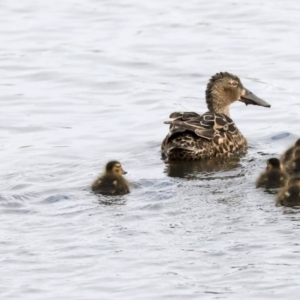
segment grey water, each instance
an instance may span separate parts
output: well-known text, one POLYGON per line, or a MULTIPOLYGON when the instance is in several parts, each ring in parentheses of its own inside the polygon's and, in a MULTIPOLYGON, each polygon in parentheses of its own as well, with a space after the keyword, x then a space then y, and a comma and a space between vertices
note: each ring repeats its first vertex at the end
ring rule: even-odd
POLYGON ((1 299, 274 299, 298 299, 300 288, 300 216, 296 210, 275 207, 274 193, 254 188, 255 179, 265 167, 266 159, 279 155, 299 137, 300 57, 300 1, 206 1, 68 0, 62 1, 2 0, 0 4, 0 90, 1 104, 0 127, 0 251, 1 299), (244 157, 231 159, 230 163, 204 166, 200 163, 165 163, 160 157, 160 145, 169 128, 163 123, 173 111, 206 112, 205 89, 209 78, 218 71, 227 71, 239 76, 245 87, 272 105, 270 109, 236 103, 231 106, 231 116, 251 146, 244 157), (128 173, 126 177, 131 184, 131 194, 119 197, 95 196, 88 188, 109 159, 119 159, 128 173))

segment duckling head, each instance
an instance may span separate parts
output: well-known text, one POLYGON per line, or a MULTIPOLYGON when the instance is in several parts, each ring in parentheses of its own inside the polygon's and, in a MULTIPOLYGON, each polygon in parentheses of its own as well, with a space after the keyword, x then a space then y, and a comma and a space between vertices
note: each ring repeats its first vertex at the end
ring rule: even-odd
POLYGON ((229 117, 229 108, 230 104, 236 101, 244 102, 247 106, 249 104, 262 106, 267 107, 272 106, 266 102, 255 95, 252 92, 245 88, 243 86, 240 79, 236 76, 227 72, 220 72, 211 77, 206 89, 206 99, 207 105, 209 110, 217 113, 221 113, 225 114, 229 117))
POLYGON ((298 139, 295 143, 295 147, 300 147, 300 139, 298 139))
POLYGON ((268 158, 267 164, 267 168, 266 168, 267 170, 276 169, 281 169, 281 164, 279 159, 277 158, 270 158, 269 160, 268 158))
POLYGON ((121 175, 119 176, 126 174, 127 174, 127 172, 123 170, 121 163, 117 161, 111 161, 107 163, 106 168, 106 173, 111 173, 117 175, 121 175))
POLYGON ((300 148, 298 145, 294 150, 293 155, 294 160, 295 158, 299 158, 300 156, 300 148))

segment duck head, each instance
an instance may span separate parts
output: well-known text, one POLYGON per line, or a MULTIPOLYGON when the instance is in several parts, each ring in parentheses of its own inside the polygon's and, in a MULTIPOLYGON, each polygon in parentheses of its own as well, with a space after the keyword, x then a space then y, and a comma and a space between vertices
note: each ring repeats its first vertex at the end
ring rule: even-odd
POLYGON ((127 174, 127 172, 123 170, 121 163, 117 161, 111 161, 107 163, 106 168, 106 173, 110 173, 121 176, 122 175, 127 174))
POLYGON ((270 158, 270 160, 269 158, 267 162, 267 166, 266 170, 279 169, 281 169, 281 164, 279 159, 277 158, 270 158))
POLYGON ((270 107, 272 106, 254 94, 243 86, 240 79, 236 76, 227 72, 220 72, 211 77, 206 89, 206 99, 207 105, 209 110, 212 111, 225 114, 229 116, 229 108, 230 104, 236 101, 240 101, 245 103, 247 105, 249 104, 262 106, 266 107, 270 107))

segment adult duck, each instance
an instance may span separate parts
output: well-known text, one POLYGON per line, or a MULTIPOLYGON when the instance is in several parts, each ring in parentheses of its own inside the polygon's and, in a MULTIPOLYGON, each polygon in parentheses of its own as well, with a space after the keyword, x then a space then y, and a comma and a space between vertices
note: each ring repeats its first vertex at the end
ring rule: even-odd
POLYGON ((163 123, 170 124, 169 132, 162 144, 162 156, 170 160, 196 160, 215 157, 228 157, 235 153, 244 152, 248 146, 247 141, 238 129, 230 117, 229 107, 233 102, 238 101, 244 102, 246 105, 250 104, 268 107, 271 105, 259 98, 243 86, 240 79, 236 76, 226 72, 220 72, 211 77, 206 89, 206 100, 208 112, 201 114, 193 112, 175 112, 170 115, 171 120, 163 123))

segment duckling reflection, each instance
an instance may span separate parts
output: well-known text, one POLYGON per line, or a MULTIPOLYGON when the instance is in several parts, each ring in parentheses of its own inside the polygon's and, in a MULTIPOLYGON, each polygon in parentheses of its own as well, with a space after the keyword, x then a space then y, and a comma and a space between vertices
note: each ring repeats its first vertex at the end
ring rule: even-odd
POLYGON ((105 173, 97 178, 93 183, 91 187, 92 191, 93 191, 100 194, 107 195, 122 195, 126 194, 130 192, 128 182, 124 179, 122 175, 128 173, 123 170, 123 169, 120 162, 116 161, 112 161, 108 162, 105 169, 105 173))
POLYGON ((165 170, 166 173, 171 177, 187 178, 191 179, 196 178, 198 173, 208 173, 220 171, 227 171, 237 169, 240 165, 240 156, 236 155, 231 156, 233 157, 227 158, 223 158, 213 159, 194 161, 169 161, 165 170))
POLYGON ((261 174, 256 181, 256 187, 259 188, 266 188, 268 189, 273 188, 278 188, 283 187, 288 179, 288 174, 284 171, 280 162, 278 158, 272 158, 267 161, 267 165, 266 170, 262 173, 261 174))
POLYGON ((292 157, 293 153, 295 150, 295 149, 299 147, 300 149, 300 139, 298 139, 295 143, 294 145, 289 148, 281 155, 280 159, 283 164, 287 163, 292 157))
POLYGON ((277 196, 276 201, 276 206, 285 206, 287 207, 300 206, 300 177, 298 176, 296 177, 291 177, 288 182, 286 186, 280 190, 277 196))

